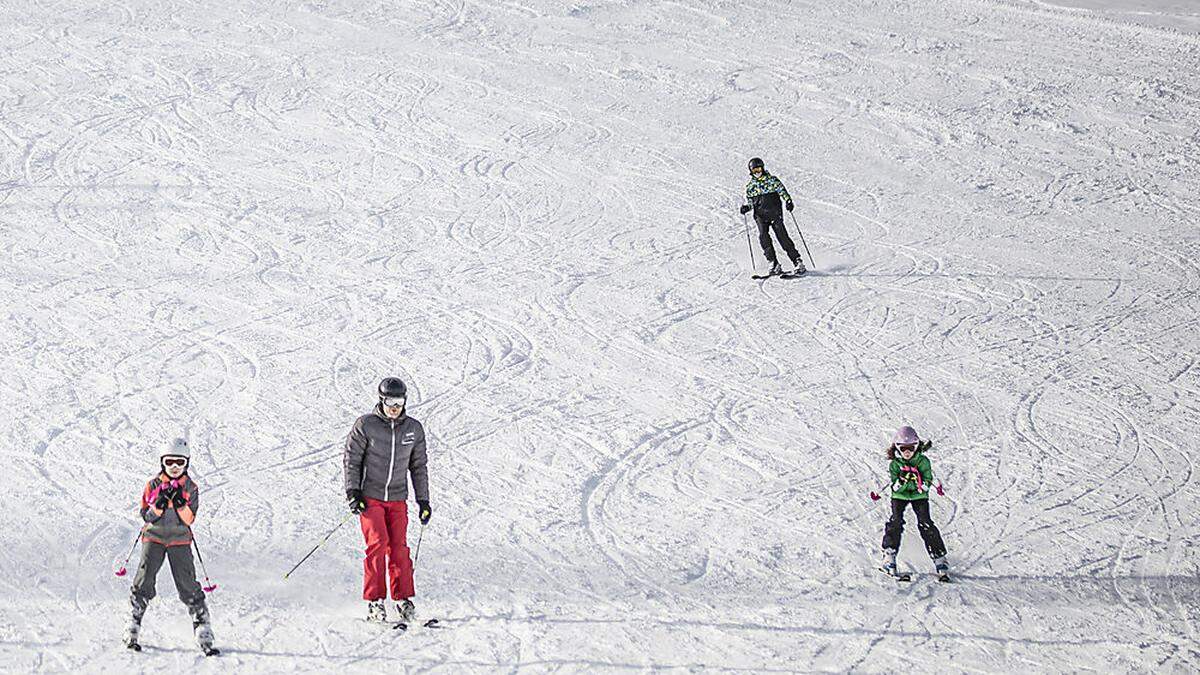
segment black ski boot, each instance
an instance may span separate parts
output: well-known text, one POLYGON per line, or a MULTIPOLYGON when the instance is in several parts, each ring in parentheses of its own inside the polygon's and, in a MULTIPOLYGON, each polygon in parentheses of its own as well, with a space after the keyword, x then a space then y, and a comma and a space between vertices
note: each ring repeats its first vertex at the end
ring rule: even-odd
POLYGON ((132 651, 141 651, 141 646, 139 641, 140 625, 140 617, 131 618, 131 620, 125 632, 123 641, 125 646, 132 651))
POLYGON ((416 615, 415 606, 411 599, 405 599, 395 605, 399 616, 399 621, 406 623, 410 623, 414 620, 416 615))

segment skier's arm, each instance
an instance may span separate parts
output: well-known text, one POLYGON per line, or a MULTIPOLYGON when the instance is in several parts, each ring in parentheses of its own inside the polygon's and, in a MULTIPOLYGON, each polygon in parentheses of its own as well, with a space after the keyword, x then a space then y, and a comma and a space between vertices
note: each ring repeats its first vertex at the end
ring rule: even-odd
POLYGON ((889 473, 892 489, 894 491, 900 490, 899 483, 899 463, 893 459, 889 465, 889 473))
POLYGON ((345 491, 360 490, 362 482, 364 459, 368 443, 362 425, 361 417, 355 423, 345 442, 344 461, 345 491))
POLYGON ((429 496, 427 462, 427 446, 423 428, 419 438, 415 443, 410 456, 409 466, 416 502, 429 502, 429 496))
POLYGON ((778 193, 780 197, 786 205, 792 205, 792 199, 786 188, 780 180, 776 177, 772 176, 773 187, 774 191, 778 193))
POLYGON ((187 501, 185 505, 176 509, 177 513, 184 524, 191 526, 195 519, 195 514, 198 508, 199 502, 199 489, 195 482, 189 480, 187 486, 190 487, 187 501))
POLYGON ((921 474, 922 480, 924 484, 924 490, 926 492, 932 488, 933 482, 933 477, 931 463, 927 457, 922 456, 922 461, 917 464, 921 474))
POLYGON ((145 523, 153 523, 163 516, 163 511, 158 510, 154 505, 154 501, 157 497, 157 491, 151 491, 151 483, 147 483, 143 491, 141 499, 141 506, 140 513, 145 523))

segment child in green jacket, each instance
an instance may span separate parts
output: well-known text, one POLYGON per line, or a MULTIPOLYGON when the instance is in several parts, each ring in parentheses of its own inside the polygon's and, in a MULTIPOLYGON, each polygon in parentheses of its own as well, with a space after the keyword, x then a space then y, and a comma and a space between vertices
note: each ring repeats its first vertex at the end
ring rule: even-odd
MULTIPOLYGON (((933 445, 928 441, 922 441, 911 426, 902 426, 894 435, 892 444, 887 449, 892 492, 891 515, 885 526, 882 544, 884 555, 881 570, 893 576, 897 576, 896 555, 900 545, 906 507, 911 504, 918 521, 918 530, 941 580, 949 580, 945 545, 938 529, 931 519, 928 496, 930 489, 934 487, 930 461, 924 453, 933 445)), ((935 489, 942 495, 940 483, 935 489)))

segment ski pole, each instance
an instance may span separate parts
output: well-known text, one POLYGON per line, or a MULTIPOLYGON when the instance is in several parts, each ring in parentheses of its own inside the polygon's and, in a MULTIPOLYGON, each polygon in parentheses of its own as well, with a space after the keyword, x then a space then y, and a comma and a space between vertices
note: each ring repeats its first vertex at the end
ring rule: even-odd
POLYGON ((745 213, 742 212, 745 232, 747 237, 748 251, 752 265, 753 271, 757 273, 756 261, 753 252, 748 224, 748 220, 745 213))
MULTIPOLYGON (((874 501, 879 501, 882 497, 876 492, 882 490, 889 485, 886 483, 870 492, 870 498, 874 501)), ((945 496, 945 494, 942 482, 939 480, 934 488, 936 493, 940 496, 945 496)))
POLYGON ((122 577, 127 574, 127 570, 126 566, 131 558, 133 553, 141 539, 141 530, 139 530, 138 535, 135 539, 125 560, 119 569, 115 572, 115 576, 122 577))
POLYGON ((356 514, 351 512, 332 530, 304 557, 283 576, 285 580, 323 545, 325 544, 328 539, 356 514))
POLYGON ((870 497, 872 501, 877 501, 881 499, 881 495, 877 493, 886 489, 890 489, 890 481, 881 485, 877 488, 869 493, 870 497))
POLYGON ((415 550, 413 563, 415 568, 416 563, 419 558, 419 554, 422 540, 426 525, 422 523, 419 533, 417 545, 415 550))
POLYGON ((197 557, 201 565, 201 568, 204 575, 205 584, 202 588, 205 593, 209 593, 217 589, 217 585, 211 582, 207 573, 206 567, 202 557, 194 531, 192 531, 192 544, 196 551, 197 557))
POLYGON ((790 213, 804 247, 814 270, 816 270, 816 266, 803 235, 802 231, 794 214, 795 213, 788 212, 790 213))

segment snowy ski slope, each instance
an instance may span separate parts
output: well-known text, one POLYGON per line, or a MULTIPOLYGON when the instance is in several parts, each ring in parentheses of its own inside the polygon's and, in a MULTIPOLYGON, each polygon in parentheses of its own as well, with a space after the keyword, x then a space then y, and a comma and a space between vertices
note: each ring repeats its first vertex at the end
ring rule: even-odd
POLYGON ((723 0, 125 1, 4 0, 0 15, 0 671, 254 672, 689 670, 910 672, 1197 672, 1200 403, 1200 32, 1191 2, 979 0, 723 0), (430 435, 434 514, 417 561, 418 609, 447 627, 395 635, 360 623, 361 536, 349 525, 286 583, 281 575, 343 517, 340 443, 384 374, 403 376, 430 435), (165 571, 136 655, 119 647, 129 583, 112 575, 137 532, 136 500, 163 439, 184 432, 198 448, 191 471, 205 490, 196 534, 217 590, 210 598, 221 658, 203 659, 165 571), (905 421, 936 440, 932 461, 948 492, 933 503, 958 583, 934 584, 911 516, 900 558, 916 581, 900 587, 874 572, 886 506, 866 499, 882 480, 886 437, 905 421), (738 205, 748 157, 760 154, 790 189, 819 273, 803 280, 755 282, 738 205))

